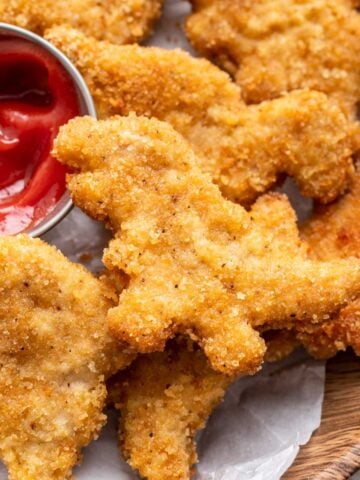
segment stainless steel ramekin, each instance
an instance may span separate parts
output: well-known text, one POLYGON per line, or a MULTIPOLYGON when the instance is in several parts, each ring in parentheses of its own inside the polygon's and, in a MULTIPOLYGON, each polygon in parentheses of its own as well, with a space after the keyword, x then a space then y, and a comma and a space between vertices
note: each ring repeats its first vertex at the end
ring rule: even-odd
MULTIPOLYGON (((40 46, 58 60, 68 73, 73 81, 76 90, 80 105, 80 115, 89 115, 96 118, 96 111, 93 100, 86 84, 83 78, 79 72, 66 56, 50 43, 41 37, 29 31, 16 26, 0 22, 0 35, 9 35, 24 39, 40 46)), ((66 191, 52 211, 38 224, 33 229, 23 231, 32 237, 37 237, 43 235, 52 228, 59 222, 69 213, 73 206, 69 193, 66 191)))

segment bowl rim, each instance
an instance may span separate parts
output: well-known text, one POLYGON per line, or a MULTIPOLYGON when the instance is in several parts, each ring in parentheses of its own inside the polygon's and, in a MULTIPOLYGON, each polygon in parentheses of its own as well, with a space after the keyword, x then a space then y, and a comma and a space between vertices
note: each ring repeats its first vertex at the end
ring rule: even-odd
MULTIPOLYGON (((81 108, 80 116, 88 115, 97 118, 96 110, 94 102, 87 85, 84 79, 78 70, 74 65, 62 52, 49 42, 42 37, 26 29, 11 24, 0 22, 0 35, 6 34, 27 40, 41 47, 57 59, 67 72, 74 83, 81 108)), ((25 230, 18 233, 24 233, 32 237, 39 237, 43 235, 56 225, 70 212, 74 205, 70 197, 69 191, 67 189, 57 203, 55 207, 39 224, 28 230, 25 230)))

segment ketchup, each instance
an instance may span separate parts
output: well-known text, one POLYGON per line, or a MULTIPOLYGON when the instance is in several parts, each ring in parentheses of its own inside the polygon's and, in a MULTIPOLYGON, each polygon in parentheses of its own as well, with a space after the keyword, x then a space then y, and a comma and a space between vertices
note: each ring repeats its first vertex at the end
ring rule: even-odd
POLYGON ((80 114, 80 105, 73 82, 64 68, 53 56, 41 47, 26 40, 9 37, 0 37, 0 235, 15 234, 35 226, 53 210, 65 191, 66 168, 51 156, 52 145, 60 126, 66 123, 70 119, 80 114))

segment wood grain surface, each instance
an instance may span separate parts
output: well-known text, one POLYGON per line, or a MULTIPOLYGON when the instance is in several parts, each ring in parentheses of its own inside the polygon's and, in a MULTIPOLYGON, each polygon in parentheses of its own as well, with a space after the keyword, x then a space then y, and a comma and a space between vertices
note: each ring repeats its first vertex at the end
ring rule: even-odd
POLYGON ((325 393, 321 425, 315 433, 308 444, 303 447, 293 465, 282 478, 282 480, 346 480, 360 468, 360 360, 350 353, 343 353, 328 362, 327 367, 325 393))

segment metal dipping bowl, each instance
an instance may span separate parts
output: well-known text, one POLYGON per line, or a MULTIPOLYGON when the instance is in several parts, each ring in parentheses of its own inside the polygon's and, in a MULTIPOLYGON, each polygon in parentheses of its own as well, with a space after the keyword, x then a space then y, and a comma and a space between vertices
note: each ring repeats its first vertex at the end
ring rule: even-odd
MULTIPOLYGON (((50 43, 41 37, 25 29, 12 25, 0 22, 0 35, 4 35, 21 38, 39 46, 55 57, 68 73, 74 84, 80 104, 80 115, 89 115, 96 118, 96 111, 93 100, 86 84, 83 78, 79 72, 66 56, 50 43)), ((52 211, 34 227, 23 232, 33 237, 38 237, 43 235, 57 224, 69 213, 73 206, 73 203, 67 190, 65 192, 52 211)))

